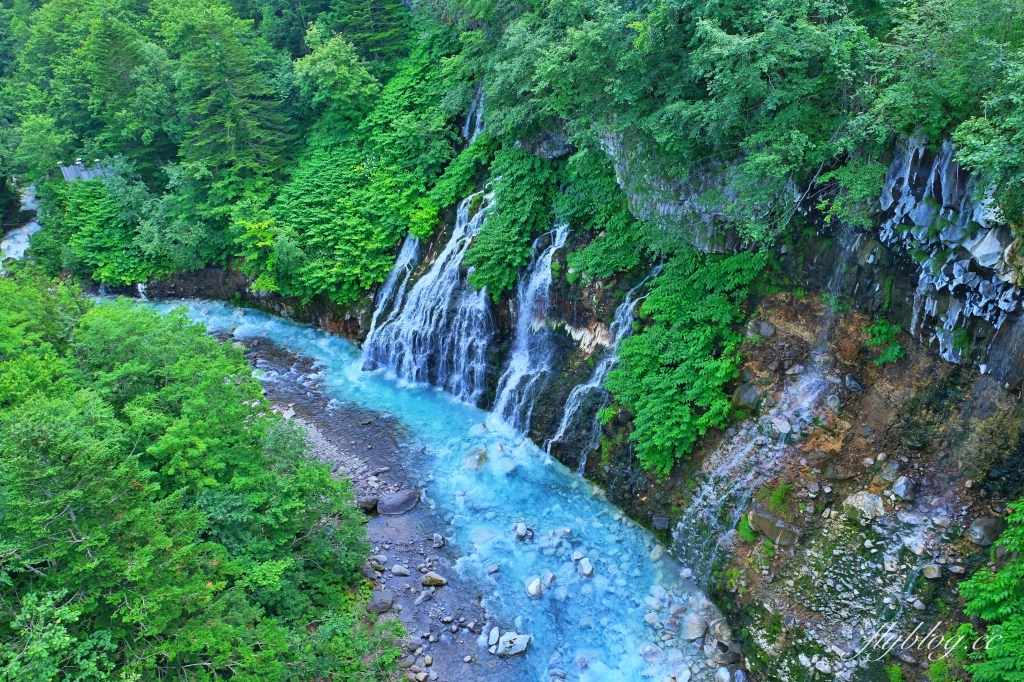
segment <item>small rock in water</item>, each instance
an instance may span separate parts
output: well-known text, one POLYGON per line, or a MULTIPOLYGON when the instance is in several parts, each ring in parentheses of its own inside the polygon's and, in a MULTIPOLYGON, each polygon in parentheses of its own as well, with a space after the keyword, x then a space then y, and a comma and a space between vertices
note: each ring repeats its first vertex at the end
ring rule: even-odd
POLYGON ((680 576, 684 579, 690 579, 692 576, 692 570, 689 568, 683 568, 680 572, 680 576))
POLYGON ((912 501, 916 499, 916 487, 913 480, 905 476, 900 476, 892 487, 892 492, 901 499, 907 501, 912 501))
POLYGON ((732 682, 732 675, 727 667, 719 667, 715 675, 715 682, 732 682))
POLYGON ((437 573, 430 571, 423 575, 421 579, 421 584, 425 586, 438 587, 447 585, 448 581, 437 573))
POLYGON ((437 549, 444 547, 446 542, 444 536, 438 533, 433 533, 432 548, 437 549))
POLYGON ((583 557, 578 561, 577 568, 578 572, 582 577, 589 578, 593 576, 594 570, 592 564, 588 557, 583 557))
POLYGON ((543 595, 543 587, 541 583, 541 579, 538 577, 533 577, 528 583, 526 589, 527 593, 530 597, 536 599, 543 595))
POLYGON ((478 470, 486 464, 488 460, 488 454, 486 448, 478 448, 471 453, 465 458, 464 463, 467 468, 471 470, 478 470))
POLYGON ((497 655, 503 657, 510 657, 525 653, 532 636, 516 633, 511 631, 503 634, 499 639, 497 647, 497 655))
POLYGON ((665 555, 665 549, 660 545, 656 545, 650 554, 650 559, 653 563, 659 560, 665 555))
POLYGON ((665 655, 662 649, 655 645, 650 643, 644 643, 640 648, 639 652, 642 658, 651 664, 660 663, 665 655))
POLYGON ((936 564, 927 564, 922 569, 922 573, 925 578, 934 580, 941 576, 941 567, 936 564))
POLYGON ((517 539, 522 540, 526 538, 528 533, 528 529, 525 524, 520 522, 514 525, 514 532, 517 539))
POLYGON ((407 577, 411 575, 411 571, 403 565, 397 564, 390 568, 392 574, 397 577, 407 577))
POLYGON ((685 616, 682 622, 682 626, 680 630, 680 636, 685 639, 691 641, 698 639, 703 636, 707 628, 707 623, 705 619, 695 613, 690 613, 685 616))

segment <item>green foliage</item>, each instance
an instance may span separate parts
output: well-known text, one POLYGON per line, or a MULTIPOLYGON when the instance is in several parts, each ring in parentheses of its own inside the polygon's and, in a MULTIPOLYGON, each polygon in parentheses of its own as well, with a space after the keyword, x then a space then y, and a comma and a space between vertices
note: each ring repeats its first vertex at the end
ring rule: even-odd
POLYGON ((0 676, 4 679, 148 679, 157 674, 187 675, 201 665, 212 680, 223 676, 278 679, 345 673, 352 679, 384 679, 398 652, 390 643, 402 633, 395 623, 371 628, 362 615, 368 597, 357 572, 369 550, 361 513, 356 510, 348 482, 334 480, 326 466, 310 458, 304 432, 270 412, 241 352, 206 335, 180 311, 164 316, 122 300, 93 306, 74 288, 57 285, 31 270, 20 269, 0 283, 0 460, 0 631, 0 676))
POLYGON ((986 624, 986 635, 989 645, 984 651, 970 655, 979 661, 966 667, 976 682, 1009 682, 1021 679, 1021 671, 1024 664, 1024 500, 1020 500, 1010 506, 1010 512, 1006 518, 1008 526, 995 546, 1004 548, 1010 558, 998 572, 983 566, 968 580, 960 584, 960 592, 965 600, 965 613, 982 619, 986 624))
POLYGON ((494 199, 487 218, 466 255, 464 264, 476 268, 470 273, 469 282, 476 288, 486 287, 496 302, 503 292, 514 285, 520 267, 528 262, 531 254, 530 245, 533 237, 551 229, 553 217, 553 202, 557 176, 553 164, 518 147, 504 147, 497 152, 491 165, 491 174, 494 191, 494 199))
POLYGON ((740 519, 737 526, 737 532, 742 541, 749 543, 754 543, 757 538, 756 533, 750 525, 745 513, 740 519))
POLYGON ((901 330, 899 326, 891 323, 886 318, 880 318, 862 330, 869 335, 869 340, 865 343, 869 347, 881 346, 881 352, 874 362, 875 365, 880 366, 888 362, 895 362, 905 355, 905 351, 897 339, 897 336, 901 330))
POLYGON ((903 682, 904 678, 902 668, 897 664, 893 664, 885 667, 885 672, 889 682, 903 682))
POLYGON ((618 402, 633 412, 635 429, 631 435, 637 447, 637 456, 644 467, 667 475, 676 459, 688 453, 698 437, 710 428, 722 426, 728 421, 732 405, 724 387, 737 376, 741 362, 740 347, 742 335, 735 327, 743 319, 743 309, 749 286, 764 266, 765 256, 761 253, 744 252, 733 255, 703 255, 688 249, 665 264, 664 272, 652 282, 652 290, 640 310, 653 321, 642 332, 624 341, 621 347, 619 363, 609 375, 606 385, 618 402))

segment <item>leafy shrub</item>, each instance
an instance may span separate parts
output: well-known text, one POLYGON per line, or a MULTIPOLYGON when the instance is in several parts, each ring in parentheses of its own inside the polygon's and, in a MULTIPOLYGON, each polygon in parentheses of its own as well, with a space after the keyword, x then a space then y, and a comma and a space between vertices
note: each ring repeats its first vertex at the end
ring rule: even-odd
POLYGON ((888 362, 894 362, 903 357, 905 353, 903 347, 897 340, 897 335, 901 330, 899 326, 891 323, 886 318, 881 318, 871 325, 862 330, 869 335, 869 339, 865 344, 869 347, 881 346, 881 352, 874 362, 875 365, 880 366, 888 362))
POLYGON ((757 538, 756 533, 750 525, 746 514, 743 514, 740 519, 737 526, 737 532, 739 536, 744 542, 751 543, 755 542, 757 538))
POLYGON ((606 385, 618 403, 632 410, 635 427, 631 439, 637 444, 637 456, 644 467, 667 475, 676 459, 688 453, 698 437, 710 428, 722 426, 730 419, 731 403, 724 387, 737 376, 741 362, 740 345, 744 337, 735 327, 743 318, 743 307, 749 286, 764 266, 765 255, 746 252, 727 256, 702 254, 689 250, 675 256, 652 283, 652 291, 642 305, 642 313, 651 317, 651 324, 621 344, 619 363, 609 375, 606 385))

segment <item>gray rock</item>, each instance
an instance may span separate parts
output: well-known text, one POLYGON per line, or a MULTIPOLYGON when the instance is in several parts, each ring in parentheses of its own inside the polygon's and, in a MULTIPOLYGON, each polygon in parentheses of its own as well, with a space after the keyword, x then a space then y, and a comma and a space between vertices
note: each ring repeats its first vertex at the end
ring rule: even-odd
POLYGON ((531 639, 529 635, 518 634, 510 631, 503 634, 499 639, 497 646, 497 655, 503 657, 510 657, 525 653, 528 645, 531 639))
POLYGON ((785 375, 794 375, 802 373, 804 370, 804 365, 796 364, 785 371, 785 375))
POLYGON ((855 519, 864 519, 869 520, 873 518, 884 516, 884 509, 881 497, 875 494, 864 491, 859 491, 846 498, 843 503, 843 511, 849 517, 855 519))
POLYGON ((894 459, 885 464, 880 474, 883 479, 888 482, 891 483, 899 478, 900 463, 894 459))
POLYGON ((845 384, 847 388, 851 391, 855 392, 859 392, 863 391, 863 388, 856 379, 852 373, 846 375, 845 380, 845 384))
POLYGON ((762 533, 777 545, 786 546, 795 544, 799 538, 800 532, 796 527, 778 518, 771 513, 766 506, 761 503, 755 503, 747 514, 748 522, 753 529, 762 533))
POLYGON ((844 466, 838 464, 830 463, 826 467, 823 475, 825 479, 833 480, 847 480, 856 476, 856 472, 844 466))
POLYGON ((593 577, 594 569, 592 564, 588 557, 582 557, 577 564, 577 572, 583 577, 588 578, 593 577))
POLYGON ((390 568, 392 575, 399 577, 407 577, 411 575, 410 570, 406 567, 400 564, 396 564, 390 568))
POLYGON ((754 412, 757 408, 760 400, 761 392, 753 383, 742 383, 737 387, 732 396, 732 404, 735 409, 743 410, 747 412, 754 412))
POLYGON ((901 445, 906 448, 912 450, 921 450, 924 446, 923 442, 918 438, 910 434, 904 433, 901 437, 901 445))
POLYGON ((968 539, 975 544, 985 547, 989 546, 998 539, 1002 532, 1004 525, 1002 519, 996 517, 986 516, 982 516, 977 518, 971 525, 967 532, 968 539))
POLYGON ((733 682, 733 677, 731 673, 728 668, 724 667, 719 667, 717 670, 714 678, 715 682, 733 682))
POLYGON ((373 496, 357 497, 357 504, 364 512, 371 513, 376 509, 378 502, 378 498, 373 496))
POLYGON ((839 396, 835 394, 831 394, 826 398, 826 402, 830 410, 835 413, 839 412, 841 408, 841 402, 839 396))
POLYGON ((753 338, 754 335, 758 335, 763 339, 769 338, 775 334, 776 330, 772 324, 762 319, 752 319, 748 325, 748 333, 746 334, 747 338, 753 338))
POLYGON ((514 532, 517 539, 522 540, 526 538, 528 534, 528 527, 523 523, 521 522, 514 525, 514 532))
POLYGON ((931 580, 938 579, 941 575, 941 567, 937 564, 926 564, 922 569, 922 575, 926 578, 931 580))
POLYGON ((652 519, 653 526, 657 530, 667 530, 669 525, 669 521, 667 517, 663 515, 655 515, 652 519))
POLYGON ((528 595, 532 598, 536 599, 542 596, 544 589, 540 577, 533 577, 528 583, 526 589, 528 595))
POLYGON ((414 602, 417 606, 423 603, 432 599, 434 592, 437 589, 434 587, 430 587, 429 589, 423 590, 414 602))
POLYGON ((495 626, 491 628, 489 632, 488 639, 488 645, 493 646, 497 644, 499 640, 500 635, 499 628, 495 626))
POLYGON ((377 510, 379 514, 386 515, 399 515, 408 512, 418 504, 420 497, 417 491, 410 489, 404 489, 386 496, 377 502, 377 510))
POLYGON ((908 501, 912 501, 916 499, 916 486, 913 480, 905 476, 900 476, 893 486, 892 490, 894 494, 903 500, 908 501))
POLYGON ((371 601, 367 608, 369 612, 377 614, 385 613, 391 609, 394 602, 394 593, 388 590, 376 590, 372 590, 371 601))
POLYGON ((433 533, 432 546, 434 549, 438 549, 444 547, 446 542, 444 536, 438 533, 433 533))

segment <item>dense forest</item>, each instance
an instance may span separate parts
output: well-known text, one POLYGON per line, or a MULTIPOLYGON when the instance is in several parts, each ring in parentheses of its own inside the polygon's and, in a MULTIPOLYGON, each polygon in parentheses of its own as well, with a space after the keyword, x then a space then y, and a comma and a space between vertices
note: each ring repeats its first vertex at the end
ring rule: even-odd
MULTIPOLYGON (((303 439, 268 411, 240 353, 207 337, 180 316, 161 318, 125 304, 91 305, 71 282, 77 278, 120 287, 212 265, 240 267, 259 289, 302 301, 354 302, 385 279, 405 234, 430 239, 457 202, 486 185, 494 192, 489 215, 467 256, 471 283, 498 298, 514 286, 535 237, 563 221, 588 244, 569 254, 569 278, 601 279, 663 260, 664 270, 641 309, 647 323, 624 346, 607 386, 633 423, 632 438, 643 467, 666 474, 710 428, 725 426, 734 415, 725 387, 737 377, 748 293, 772 285, 772 247, 806 229, 797 205, 813 193, 826 220, 868 224, 895 141, 917 133, 935 145, 953 139, 961 165, 978 176, 1003 224, 1024 224, 1024 8, 1018 0, 505 0, 210 0, 3 0, 0 15, 0 196, 4 213, 17 212, 18 188, 37 186, 43 229, 31 240, 34 268, 0 281, 0 584, 0 663, 6 679, 112 679, 114 675, 217 677, 229 668, 237 678, 312 679, 328 670, 358 670, 381 643, 356 627, 358 567, 368 550, 346 488, 309 459, 303 439), (630 201, 660 178, 680 179, 694 189, 698 206, 676 219, 638 219, 630 201), (693 248, 705 208, 730 223, 743 248, 714 255, 693 248), (66 184, 58 168, 78 160, 106 169, 100 178, 66 184), (482 103, 484 127, 469 141, 460 129, 482 103), (248 535, 255 516, 266 516, 262 537, 248 535), (33 490, 61 490, 40 504, 33 490), (145 330, 145 345, 123 332, 145 330)), ((1018 680, 1024 606, 1018 561, 963 590, 973 612, 1014 634, 975 667, 975 680, 1018 680)), ((1018 524, 1009 546, 1022 550, 1018 524)))

